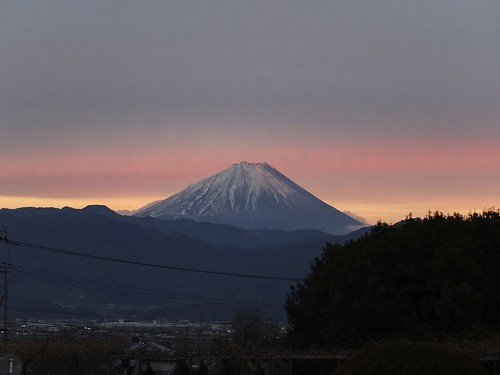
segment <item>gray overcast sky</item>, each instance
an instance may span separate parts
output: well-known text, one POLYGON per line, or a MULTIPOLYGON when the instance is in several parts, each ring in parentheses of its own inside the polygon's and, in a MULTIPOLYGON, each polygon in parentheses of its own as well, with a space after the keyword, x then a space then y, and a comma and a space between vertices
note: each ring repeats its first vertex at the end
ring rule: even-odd
POLYGON ((292 116, 333 110, 347 115, 374 111, 380 113, 409 112, 456 113, 472 108, 486 111, 498 108, 500 77, 500 3, 495 1, 286 1, 53 1, 3 2, 1 6, 0 29, 2 126, 31 127, 97 126, 117 116, 131 116, 148 122, 166 116, 209 116, 219 120, 235 112, 249 116, 267 116, 275 112, 292 116))
MULTIPOLYGON (((215 146, 204 150, 213 154, 222 150, 219 144, 221 135, 228 135, 241 151, 262 148, 262 138, 270 148, 262 152, 263 161, 272 161, 272 143, 283 148, 291 144, 306 156, 317 136, 318 142, 329 140, 333 147, 351 144, 358 154, 363 148, 389 141, 402 145, 416 141, 456 141, 459 147, 466 147, 469 142, 491 142, 500 138, 500 4, 499 0, 341 1, 101 1, 5 1, 0 4, 0 129, 6 142, 0 149, 0 157, 26 160, 19 168, 44 158, 55 148, 99 152, 108 147, 114 158, 127 160, 125 152, 193 150, 206 142, 215 146)), ((211 161, 219 166, 227 165, 228 157, 211 161)), ((284 157, 273 163, 283 166, 284 157)))

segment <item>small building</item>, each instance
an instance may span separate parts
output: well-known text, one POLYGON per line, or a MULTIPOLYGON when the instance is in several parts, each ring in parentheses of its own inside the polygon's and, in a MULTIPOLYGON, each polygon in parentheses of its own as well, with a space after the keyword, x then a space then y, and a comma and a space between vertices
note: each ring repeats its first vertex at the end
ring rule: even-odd
POLYGON ((145 343, 141 342, 133 345, 128 348, 126 354, 126 358, 116 360, 113 367, 112 375, 169 375, 173 374, 176 366, 175 352, 169 348, 153 342, 149 342, 145 343))

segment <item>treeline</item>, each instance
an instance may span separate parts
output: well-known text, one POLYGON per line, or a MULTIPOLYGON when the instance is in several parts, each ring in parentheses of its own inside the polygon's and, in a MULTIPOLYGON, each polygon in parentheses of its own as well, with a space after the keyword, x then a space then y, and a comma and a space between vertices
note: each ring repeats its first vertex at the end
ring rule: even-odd
POLYGON ((489 210, 482 213, 444 215, 438 212, 421 219, 410 217, 394 226, 379 222, 366 237, 340 245, 327 244, 321 257, 315 261, 308 276, 288 294, 286 305, 290 326, 289 339, 296 348, 307 348, 343 345, 353 345, 363 342, 388 338, 406 338, 419 339, 438 336, 471 334, 475 332, 496 331, 500 328, 500 293, 500 215, 498 211, 489 210))

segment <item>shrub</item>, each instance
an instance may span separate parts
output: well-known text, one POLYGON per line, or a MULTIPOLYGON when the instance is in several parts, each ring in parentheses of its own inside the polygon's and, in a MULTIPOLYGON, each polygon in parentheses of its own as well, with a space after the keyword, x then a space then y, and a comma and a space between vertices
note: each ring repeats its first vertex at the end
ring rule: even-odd
POLYGON ((358 355, 344 362, 333 374, 338 375, 447 375, 451 374, 458 375, 486 375, 487 371, 480 362, 462 352, 438 343, 403 341, 396 340, 377 344, 365 350, 358 355))

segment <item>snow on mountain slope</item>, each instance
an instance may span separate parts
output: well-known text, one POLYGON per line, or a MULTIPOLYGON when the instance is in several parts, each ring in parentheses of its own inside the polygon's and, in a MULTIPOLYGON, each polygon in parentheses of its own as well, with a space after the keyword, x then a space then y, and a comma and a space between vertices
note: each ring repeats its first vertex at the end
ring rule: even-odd
POLYGON ((216 223, 228 224, 248 229, 281 229, 285 230, 304 229, 316 229, 335 234, 343 234, 364 224, 332 207, 314 196, 266 163, 255 163, 241 162, 188 187, 184 190, 164 200, 147 206, 137 211, 136 216, 149 216, 165 219, 188 219, 216 223))

